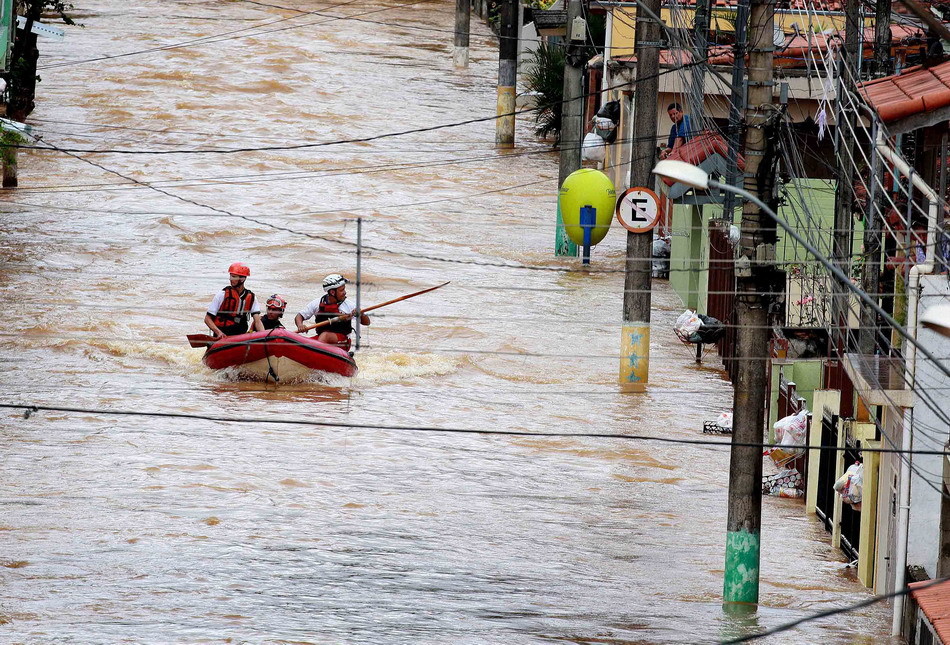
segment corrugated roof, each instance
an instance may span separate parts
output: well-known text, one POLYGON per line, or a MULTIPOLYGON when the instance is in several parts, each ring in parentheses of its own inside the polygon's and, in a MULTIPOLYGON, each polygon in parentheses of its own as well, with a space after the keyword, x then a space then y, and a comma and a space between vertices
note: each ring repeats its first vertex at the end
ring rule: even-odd
POLYGON ((899 74, 866 82, 859 85, 859 90, 869 104, 874 108, 885 123, 902 119, 919 113, 933 111, 950 105, 950 61, 928 68, 917 66, 906 69, 899 74))
POLYGON ((950 583, 943 583, 931 584, 933 581, 924 581, 909 584, 910 588, 914 589, 911 594, 936 631, 938 637, 945 643, 950 643, 950 583))

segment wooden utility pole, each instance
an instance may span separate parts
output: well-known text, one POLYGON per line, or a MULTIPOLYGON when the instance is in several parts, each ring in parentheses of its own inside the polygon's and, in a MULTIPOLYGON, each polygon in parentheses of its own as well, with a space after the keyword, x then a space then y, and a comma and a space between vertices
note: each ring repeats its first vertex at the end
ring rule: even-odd
MULTIPOLYGON (((586 44, 586 34, 584 40, 579 42, 571 41, 571 31, 574 20, 581 17, 581 0, 570 0, 567 4, 567 29, 561 113, 561 128, 559 134, 559 190, 566 177, 581 167, 581 143, 584 135, 583 118, 583 71, 584 61, 577 55, 577 50, 586 44)), ((579 248, 567 236, 559 206, 558 206, 555 236, 555 255, 559 257, 577 257, 579 248)))
MULTIPOLYGON (((637 59, 634 93, 630 186, 652 188, 655 181, 652 170, 655 164, 657 141, 657 103, 659 84, 658 78, 661 25, 658 20, 661 13, 660 0, 640 0, 636 13, 635 52, 637 59)), ((627 391, 643 391, 648 381, 652 275, 652 232, 634 233, 627 231, 619 384, 627 391)))
MULTIPOLYGON (((850 265, 853 243, 853 232, 854 186, 856 175, 856 161, 855 146, 857 113, 847 97, 854 92, 859 71, 862 31, 860 21, 860 0, 845 0, 846 35, 843 56, 839 63, 838 95, 836 117, 835 143, 838 155, 838 170, 832 252, 832 260, 846 275, 850 275, 850 265)), ((833 341, 840 353, 848 350, 850 292, 842 285, 833 280, 832 323, 833 341)))
POLYGON ((504 0, 499 18, 499 62, 497 96, 496 145, 503 147, 513 147, 514 143, 517 61, 520 25, 517 24, 519 15, 516 0, 504 0))
POLYGON ((454 43, 454 53, 453 60, 455 68, 467 68, 469 64, 470 17, 471 15, 471 0, 456 0, 456 13, 454 43))
MULTIPOLYGON (((765 422, 765 401, 767 394, 766 358, 768 353, 768 301, 764 295, 772 288, 775 251, 775 223, 751 201, 743 206, 739 254, 736 261, 737 373, 734 385, 733 440, 731 451, 724 585, 724 601, 728 603, 758 603, 759 580, 762 480, 762 450, 754 444, 762 443, 765 422)), ((769 182, 774 175, 766 160, 769 144, 764 127, 770 118, 773 93, 772 55, 775 0, 752 0, 750 6, 748 84, 746 116, 744 188, 768 203, 772 198, 769 182)))

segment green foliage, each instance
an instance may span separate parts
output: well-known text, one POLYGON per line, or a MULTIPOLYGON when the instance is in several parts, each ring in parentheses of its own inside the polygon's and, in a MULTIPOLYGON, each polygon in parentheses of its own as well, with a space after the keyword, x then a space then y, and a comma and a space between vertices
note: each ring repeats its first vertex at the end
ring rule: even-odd
POLYGON ((0 129, 0 157, 5 165, 14 167, 17 165, 16 146, 22 144, 24 140, 20 134, 12 130, 4 130, 0 129))
POLYGON ((549 9, 555 4, 556 0, 522 0, 522 4, 533 9, 545 10, 549 9))
POLYGON ((535 133, 543 138, 553 133, 559 139, 561 127, 565 56, 563 47, 556 45, 552 46, 542 42, 534 53, 525 76, 527 90, 537 93, 535 121, 536 121, 535 133))

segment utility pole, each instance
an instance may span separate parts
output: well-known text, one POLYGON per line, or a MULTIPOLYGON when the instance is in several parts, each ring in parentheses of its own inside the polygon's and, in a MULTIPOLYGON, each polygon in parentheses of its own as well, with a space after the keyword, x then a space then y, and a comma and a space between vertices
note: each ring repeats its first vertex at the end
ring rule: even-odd
MULTIPOLYGON (((735 186, 738 180, 738 154, 741 144, 742 123, 746 100, 744 83, 746 70, 745 59, 747 47, 750 0, 739 0, 736 11, 735 34, 735 43, 733 48, 734 64, 733 68, 728 131, 729 155, 726 183, 735 186)), ((733 222, 735 196, 727 191, 724 196, 723 220, 733 222)))
POLYGON ((453 60, 455 68, 468 68, 469 64, 470 15, 471 13, 471 0, 456 0, 456 13, 454 43, 454 53, 453 60))
POLYGON ((503 147, 514 147, 516 81, 519 34, 517 0, 504 0, 499 18, 499 65, 497 94, 496 145, 503 147))
MULTIPOLYGON (((583 48, 586 43, 586 29, 584 36, 584 40, 578 43, 572 39, 572 27, 576 19, 581 18, 581 0, 569 0, 567 7, 567 29, 561 113, 561 127, 559 135, 559 174, 558 189, 562 185, 566 177, 581 167, 581 144, 583 136, 583 68, 584 62, 576 51, 583 48)), ((579 248, 567 236, 559 206, 558 208, 555 241, 555 255, 559 257, 577 257, 579 248)))
POLYGON ((704 102, 704 83, 706 66, 698 61, 705 61, 708 55, 708 39, 711 20, 710 0, 696 0, 694 32, 695 44, 695 50, 693 54, 692 81, 692 90, 689 94, 691 99, 689 107, 691 114, 691 123, 698 124, 703 122, 704 102))
MULTIPOLYGON (((658 75, 661 26, 659 22, 661 14, 660 0, 640 0, 636 11, 635 54, 637 58, 633 118, 633 140, 631 157, 630 186, 652 188, 655 181, 651 171, 655 163, 657 143, 657 103, 659 84, 658 75)), ((648 381, 652 275, 652 232, 634 233, 627 231, 620 369, 620 383, 625 391, 644 391, 648 381)))
MULTIPOLYGON (((852 214, 854 203, 854 187, 856 172, 855 140, 856 136, 856 114, 850 102, 842 99, 853 92, 859 71, 862 31, 860 23, 860 0, 845 0, 845 35, 844 56, 839 62, 835 141, 838 157, 837 189, 835 195, 835 211, 832 253, 832 260, 846 275, 850 275, 850 261, 853 247, 852 214)), ((837 282, 833 282, 832 313, 832 323, 833 341, 840 354, 848 350, 850 292, 837 282)))
MULTIPOLYGON (((880 157, 874 150, 879 125, 875 122, 872 126, 871 158, 872 162, 869 179, 870 187, 868 198, 868 206, 865 211, 863 243, 864 247, 864 261, 862 267, 862 290, 876 300, 879 301, 882 241, 882 215, 880 205, 884 198, 881 194, 883 183, 883 169, 880 157)), ((875 22, 874 59, 873 74, 877 78, 891 74, 891 37, 890 22, 891 0, 876 0, 875 22)), ((862 354, 873 355, 877 344, 877 334, 880 328, 877 313, 866 303, 862 303, 859 336, 859 350, 862 354)))
POLYGON ((891 72, 891 31, 890 26, 891 0, 876 0, 875 9, 875 39, 874 43, 875 77, 888 76, 891 72))
MULTIPOLYGON (((768 300, 762 295, 772 289, 775 251, 775 226, 770 217, 750 201, 743 206, 739 254, 736 261, 737 291, 736 297, 737 333, 737 376, 734 384, 733 439, 731 450, 724 585, 724 602, 757 604, 759 585, 762 479, 762 453, 758 446, 763 437, 767 380, 765 364, 768 351, 768 300)), ((773 76, 772 67, 775 0, 751 0, 749 19, 749 53, 745 145, 745 189, 767 202, 772 201, 770 184, 774 173, 768 162, 770 149, 765 127, 771 115, 773 76)))

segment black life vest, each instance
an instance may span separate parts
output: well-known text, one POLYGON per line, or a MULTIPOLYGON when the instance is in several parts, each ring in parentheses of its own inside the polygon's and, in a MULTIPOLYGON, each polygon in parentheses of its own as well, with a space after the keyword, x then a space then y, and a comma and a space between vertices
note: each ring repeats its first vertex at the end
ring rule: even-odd
POLYGON ((284 328, 279 318, 271 319, 267 315, 261 316, 261 322, 265 330, 270 330, 278 328, 284 328))
MULTIPOLYGON (((318 310, 314 318, 317 323, 336 317, 340 315, 339 307, 341 303, 329 303, 326 295, 321 298, 318 310)), ((337 322, 321 328, 317 332, 329 331, 347 336, 353 331, 351 319, 337 322)))
POLYGON ((253 306, 255 298, 254 293, 246 289, 241 296, 237 289, 229 285, 223 289, 225 293, 222 303, 213 319, 215 324, 225 335, 230 336, 248 333, 248 319, 250 315, 250 310, 253 306))

